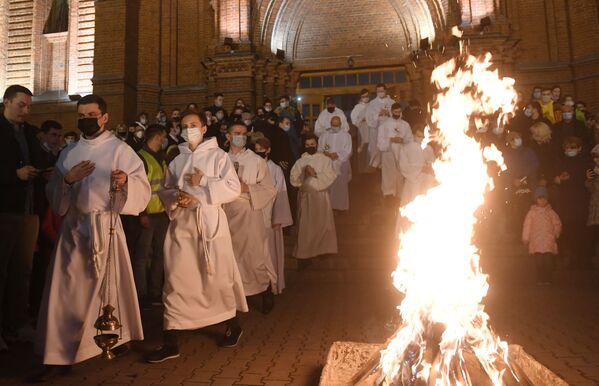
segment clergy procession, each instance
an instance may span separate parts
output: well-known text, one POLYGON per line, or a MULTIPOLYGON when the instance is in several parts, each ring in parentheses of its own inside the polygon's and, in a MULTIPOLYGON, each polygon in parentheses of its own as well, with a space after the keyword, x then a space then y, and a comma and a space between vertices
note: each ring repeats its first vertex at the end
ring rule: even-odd
MULTIPOLYGON (((295 260, 298 271, 308 270, 315 259, 325 259, 338 253, 337 221, 352 215, 349 185, 355 175, 375 187, 369 201, 372 207, 392 214, 395 235, 404 224, 399 209, 436 184, 433 165, 440 149, 426 129, 427 119, 417 100, 406 102, 393 99, 384 83, 354 96, 355 106, 342 111, 331 96, 323 100, 323 108, 312 127, 287 95, 281 96, 277 108, 271 99, 254 109, 238 98, 230 112, 225 109, 226 93, 215 93, 212 104, 202 109, 195 102, 168 111, 161 109, 154 115, 140 111, 134 123, 111 122, 110 107, 101 96, 92 94, 77 100, 77 122, 45 121, 39 129, 26 122, 32 107, 32 92, 16 84, 5 89, 0 122, 5 148, 0 154, 0 248, 6 256, 0 267, 0 352, 20 342, 34 342, 41 366, 28 380, 43 383, 69 373, 74 365, 100 355, 109 359, 129 352, 130 342, 144 340, 141 311, 159 306, 162 313, 162 344, 144 355, 145 363, 156 364, 181 356, 181 332, 219 325, 222 333, 214 342, 224 349, 238 346, 244 332, 241 313, 254 312, 269 315, 276 306, 276 297, 285 291, 286 262, 295 260), (79 129, 65 132, 62 125, 79 129)), ((496 178, 503 196, 491 196, 486 210, 507 213, 507 230, 519 236, 531 200, 547 204, 548 184, 555 180, 556 197, 563 198, 560 208, 584 203, 573 193, 569 196, 559 195, 577 166, 567 176, 556 166, 539 174, 535 132, 527 135, 526 120, 533 116, 538 102, 522 103, 509 128, 472 128, 472 134, 503 149, 510 171, 496 178), (511 197, 513 179, 521 187, 536 180, 536 190, 511 197)), ((597 159, 598 147, 570 135, 564 137, 564 149, 570 162, 583 150, 597 159)), ((573 253, 572 263, 583 263, 582 234, 566 222, 563 231, 570 235, 563 244, 573 253)), ((552 270, 542 261, 538 268, 543 282, 551 280, 552 270)), ((523 238, 530 241, 533 216, 527 215, 523 238)), ((594 175, 586 173, 588 183, 596 181, 594 175)), ((561 229, 557 213, 552 220, 561 229)))

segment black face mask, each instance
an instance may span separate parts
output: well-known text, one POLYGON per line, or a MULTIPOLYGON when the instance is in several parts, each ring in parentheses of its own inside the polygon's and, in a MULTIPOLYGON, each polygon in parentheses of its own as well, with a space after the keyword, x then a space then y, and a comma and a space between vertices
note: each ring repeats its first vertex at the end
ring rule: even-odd
POLYGON ((98 124, 98 119, 96 118, 80 118, 78 121, 78 129, 87 137, 91 137, 99 131, 100 127, 98 124))
POLYGON ((330 113, 334 113, 335 109, 335 107, 327 107, 327 111, 330 113))
POLYGON ((397 115, 393 114, 393 119, 398 120, 401 118, 401 115, 397 115))
POLYGON ((265 152, 256 152, 257 155, 265 159, 267 158, 267 153, 265 152))
POLYGON ((172 117, 171 120, 178 123, 178 121, 179 123, 181 119, 180 116, 175 116, 177 117, 172 117))
POLYGON ((313 155, 317 152, 317 148, 315 147, 306 147, 305 150, 308 154, 313 155))

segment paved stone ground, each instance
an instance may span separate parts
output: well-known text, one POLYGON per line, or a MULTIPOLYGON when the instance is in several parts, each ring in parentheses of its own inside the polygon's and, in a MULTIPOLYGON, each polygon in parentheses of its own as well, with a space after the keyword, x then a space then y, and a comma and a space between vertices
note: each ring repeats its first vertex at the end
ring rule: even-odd
MULTIPOLYGON (((181 358, 156 365, 144 364, 142 355, 160 344, 161 310, 157 308, 143 312, 146 341, 134 344, 133 352, 109 363, 96 358, 75 366, 73 373, 56 381, 61 385, 110 385, 125 384, 148 385, 317 385, 327 352, 332 342, 342 340, 382 343, 392 332, 388 324, 400 299, 391 286, 390 273, 394 264, 391 240, 392 221, 387 210, 371 210, 378 200, 373 192, 377 185, 371 181, 357 180, 352 187, 352 214, 337 216, 340 254, 316 260, 306 271, 297 272, 293 259, 288 259, 287 288, 277 299, 274 311, 266 316, 254 310, 241 316, 244 333, 240 345, 232 349, 219 349, 214 341, 224 330, 219 326, 185 333, 181 358)), ((517 243, 493 242, 484 245, 483 267, 491 276, 491 288, 485 303, 494 329, 509 342, 522 345, 526 350, 572 385, 599 385, 599 290, 597 272, 560 271, 555 286, 538 288, 532 281, 533 267, 517 243)), ((0 385, 19 384, 33 369, 38 359, 33 356, 31 345, 12 346, 10 353, 0 353, 0 385)))

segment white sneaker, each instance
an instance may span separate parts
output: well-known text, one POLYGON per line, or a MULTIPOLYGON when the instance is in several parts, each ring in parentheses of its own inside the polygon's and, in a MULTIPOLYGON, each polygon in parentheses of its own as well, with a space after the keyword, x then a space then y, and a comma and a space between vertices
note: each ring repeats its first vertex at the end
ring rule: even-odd
POLYGON ((3 351, 7 351, 8 349, 8 347, 5 341, 4 340, 0 334, 0 352, 3 351))

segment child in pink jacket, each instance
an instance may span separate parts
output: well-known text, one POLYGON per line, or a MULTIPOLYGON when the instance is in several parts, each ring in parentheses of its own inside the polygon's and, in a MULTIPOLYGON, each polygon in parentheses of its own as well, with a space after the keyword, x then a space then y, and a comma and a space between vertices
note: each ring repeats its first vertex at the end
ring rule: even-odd
POLYGON ((535 204, 532 205, 525 218, 522 237, 524 242, 528 247, 529 254, 535 257, 538 284, 551 284, 555 264, 554 260, 558 252, 557 240, 561 234, 562 225, 559 217, 549 204, 548 199, 548 193, 546 187, 537 187, 534 192, 535 204))

